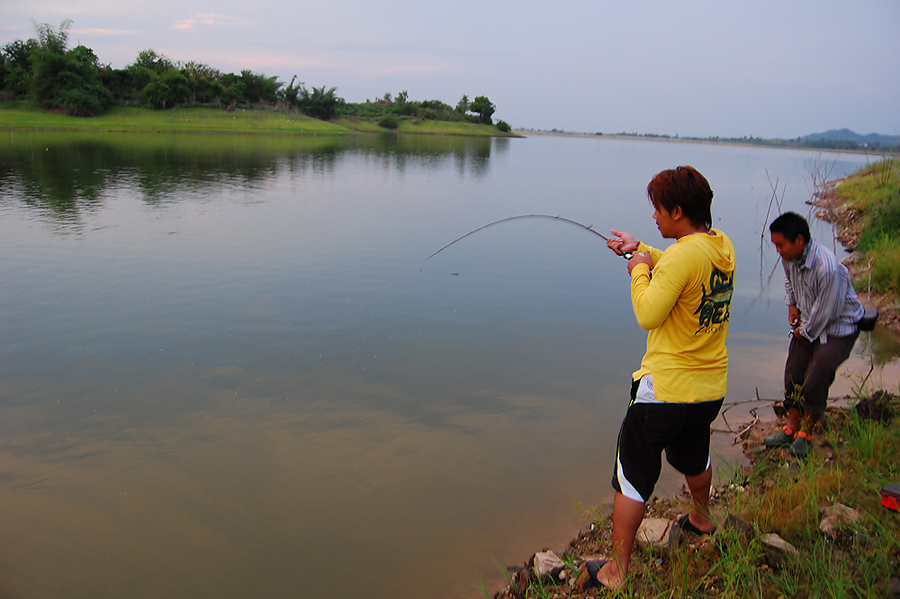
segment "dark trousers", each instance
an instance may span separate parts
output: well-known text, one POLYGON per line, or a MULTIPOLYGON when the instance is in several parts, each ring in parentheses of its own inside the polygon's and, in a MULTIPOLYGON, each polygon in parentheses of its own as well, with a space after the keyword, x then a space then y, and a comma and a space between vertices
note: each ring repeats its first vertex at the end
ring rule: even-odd
POLYGON ((785 391, 785 407, 798 407, 804 412, 820 417, 825 411, 829 389, 834 380, 837 368, 849 357, 859 333, 843 337, 829 336, 826 344, 815 341, 810 341, 799 335, 793 335, 789 348, 784 377, 785 391))

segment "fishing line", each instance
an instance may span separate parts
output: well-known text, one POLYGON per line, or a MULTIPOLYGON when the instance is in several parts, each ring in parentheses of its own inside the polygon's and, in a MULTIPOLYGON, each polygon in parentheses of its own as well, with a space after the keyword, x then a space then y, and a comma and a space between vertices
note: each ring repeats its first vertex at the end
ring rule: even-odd
MULTIPOLYGON (((232 405, 243 393, 269 376, 290 360, 315 343, 397 284, 413 272, 419 269, 430 259, 462 240, 480 231, 499 224, 524 219, 542 219, 556 221, 576 226, 593 234, 608 242, 609 238, 592 228, 592 225, 586 225, 577 221, 559 216, 544 214, 524 214, 505 218, 485 224, 455 239, 431 254, 420 262, 400 275, 387 285, 374 293, 353 309, 308 341, 299 346, 296 350, 262 374, 250 380, 235 390, 233 398, 207 413, 200 420, 189 426, 163 447, 161 451, 167 451, 169 447, 176 443, 197 426, 206 421, 219 412, 232 405)), ((626 260, 632 257, 632 252, 622 253, 626 260)))
MULTIPOLYGON (((473 234, 495 225, 520 219, 546 219, 558 221, 574 225, 598 236, 604 240, 609 242, 609 238, 595 230, 592 225, 586 225, 564 217, 544 214, 524 214, 505 218, 486 224, 471 231, 457 238, 433 253, 426 259, 427 260, 460 241, 473 234)), ((632 256, 632 252, 624 252, 622 255, 626 260, 630 260, 632 256)))

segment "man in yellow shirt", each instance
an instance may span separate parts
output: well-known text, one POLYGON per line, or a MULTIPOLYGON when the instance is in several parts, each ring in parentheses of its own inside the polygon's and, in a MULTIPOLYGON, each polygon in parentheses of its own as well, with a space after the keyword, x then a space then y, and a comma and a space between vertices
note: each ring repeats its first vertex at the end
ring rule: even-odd
POLYGON ((628 263, 634 311, 640 326, 648 331, 647 348, 639 369, 632 376, 631 400, 620 431, 612 485, 616 491, 613 510, 613 559, 588 562, 585 567, 592 583, 617 589, 623 586, 636 534, 661 470, 661 455, 664 450, 671 465, 684 474, 693 499, 692 511, 677 520, 683 532, 703 535, 716 530, 707 510, 712 474, 709 452, 710 426, 722 407, 727 385, 727 361, 726 342, 733 286, 735 261, 733 245, 724 233, 712 228, 711 207, 713 193, 705 177, 692 167, 684 166, 658 173, 648 185, 648 194, 661 236, 677 241, 664 251, 647 246, 628 234, 613 229, 608 246, 617 253, 634 253, 628 263))

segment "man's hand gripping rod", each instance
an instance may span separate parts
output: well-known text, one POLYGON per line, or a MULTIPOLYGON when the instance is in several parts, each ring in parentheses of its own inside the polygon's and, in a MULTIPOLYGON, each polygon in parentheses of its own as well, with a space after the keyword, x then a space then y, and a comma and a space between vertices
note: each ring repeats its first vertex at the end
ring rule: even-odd
MULTIPOLYGON (((608 242, 610 240, 606 236, 596 231, 589 226, 586 227, 590 231, 595 233, 602 238, 608 242)), ((630 260, 633 256, 633 252, 622 252, 622 256, 627 260, 630 260)))

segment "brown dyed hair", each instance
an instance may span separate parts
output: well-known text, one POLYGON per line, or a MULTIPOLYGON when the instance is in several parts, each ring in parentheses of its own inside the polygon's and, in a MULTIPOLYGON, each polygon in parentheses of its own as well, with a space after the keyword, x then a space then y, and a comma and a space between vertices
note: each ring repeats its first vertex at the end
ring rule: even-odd
POLYGON ((701 173, 691 166, 680 166, 674 169, 665 170, 657 174, 648 184, 647 191, 650 201, 655 208, 662 208, 670 212, 677 206, 681 208, 684 215, 696 226, 704 225, 708 228, 712 227, 711 208, 713 193, 707 180, 701 173))

